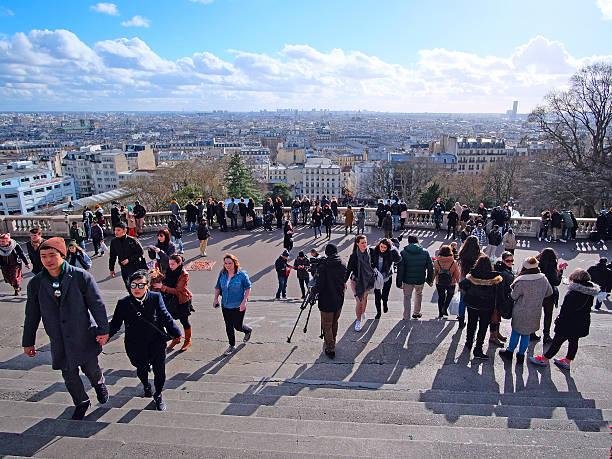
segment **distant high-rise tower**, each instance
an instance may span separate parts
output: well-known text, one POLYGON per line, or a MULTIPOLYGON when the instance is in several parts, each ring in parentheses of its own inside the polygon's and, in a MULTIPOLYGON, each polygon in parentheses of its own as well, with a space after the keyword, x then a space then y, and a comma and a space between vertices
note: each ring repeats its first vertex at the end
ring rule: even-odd
POLYGON ((513 117, 516 117, 517 113, 518 105, 518 101, 514 101, 513 103, 513 107, 512 112, 513 117))

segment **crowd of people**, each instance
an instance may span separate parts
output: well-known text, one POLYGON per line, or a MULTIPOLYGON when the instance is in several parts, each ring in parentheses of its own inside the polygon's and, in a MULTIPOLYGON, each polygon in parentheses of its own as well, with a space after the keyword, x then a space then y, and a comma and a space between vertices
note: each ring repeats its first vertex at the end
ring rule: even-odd
MULTIPOLYGON (((436 286, 438 319, 443 320, 456 313, 459 329, 466 327, 465 347, 477 359, 489 359, 483 348, 488 330, 490 344, 501 347, 501 358, 523 364, 529 342, 543 340, 547 351, 529 359, 535 365, 547 365, 566 340, 569 344, 566 358, 553 360, 560 367, 568 370, 577 353, 579 339, 589 334, 591 307, 599 308, 612 287, 612 265, 604 258, 587 270, 576 268, 569 276, 569 288, 562 301, 558 289, 567 266, 549 246, 536 256, 527 258, 514 270, 516 241, 505 211, 497 213, 481 206, 475 218, 465 205, 449 210, 447 240, 432 256, 413 233, 407 236, 407 244, 401 249, 402 237, 394 238, 392 233, 406 224, 403 208, 398 200, 377 214, 384 237, 370 245, 364 231, 364 208, 354 214, 349 205, 343 215, 346 236, 356 219, 357 232, 351 254, 346 262, 340 258, 337 245, 328 242, 323 255, 312 249, 307 256, 302 250, 292 262, 294 226, 321 222, 326 228, 339 222, 339 208, 335 200, 304 204, 306 199, 296 199, 289 218, 285 218, 282 205, 268 199, 268 209, 277 219, 277 228, 282 229, 284 250, 273 265, 279 281, 275 299, 287 298, 287 281, 295 270, 302 298, 312 295, 319 307, 326 356, 335 358, 338 324, 347 291, 355 298, 355 332, 360 333, 367 324, 368 297, 373 293, 376 311, 374 321, 389 312, 389 298, 395 276, 395 286, 403 291, 402 320, 421 320, 424 285, 436 286), (500 333, 501 320, 510 320, 512 331, 508 339, 500 333), (561 303, 561 311, 553 326, 553 311, 561 303), (491 239, 490 232, 499 232, 499 238, 491 239)), ((125 208, 114 203, 111 212, 113 235, 108 248, 96 229, 106 227, 101 209, 83 211, 83 228, 72 224, 69 244, 60 237, 44 238, 40 228, 32 228, 25 253, 8 233, 0 235, 0 266, 6 282, 19 294, 24 263, 36 276, 29 282, 22 344, 26 355, 34 357, 36 332, 41 319, 50 338, 53 368, 61 371, 75 407, 72 419, 83 419, 91 403, 78 374, 81 370, 90 381, 100 404, 108 401, 108 392, 97 360, 103 345, 124 326, 125 351, 143 386, 144 396, 151 397, 157 410, 166 410, 163 394, 166 355, 182 343, 180 353, 192 347, 192 328, 189 317, 195 310, 187 272, 184 267, 182 231, 196 232, 200 243, 200 254, 204 257, 214 222, 227 231, 217 210, 226 204, 209 199, 209 204, 187 202, 184 222, 181 208, 174 200, 170 205, 171 215, 168 227, 157 231, 156 243, 144 249, 139 240, 146 211, 138 202, 125 208), (106 308, 90 269, 93 262, 84 249, 86 241, 92 240, 95 256, 109 252, 109 275, 115 278, 117 264, 127 292, 117 303, 111 321, 107 319, 106 308), (148 371, 153 371, 153 386, 148 382, 148 371), (208 204, 215 207, 211 217, 208 204)), ((244 321, 252 284, 235 254, 225 254, 214 288, 213 306, 221 310, 229 343, 225 356, 236 351, 236 331, 243 333, 243 342, 249 342, 253 330, 244 321)), ((239 230, 237 216, 243 217, 241 228, 249 229, 254 216, 252 201, 230 199, 230 229, 239 230)), ((438 200, 431 208, 437 223, 442 204, 438 200)))

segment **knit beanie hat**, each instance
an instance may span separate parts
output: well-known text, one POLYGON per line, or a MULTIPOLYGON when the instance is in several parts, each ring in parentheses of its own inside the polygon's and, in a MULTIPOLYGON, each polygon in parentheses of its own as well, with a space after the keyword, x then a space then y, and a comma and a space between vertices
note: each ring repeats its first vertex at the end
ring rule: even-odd
POLYGON ((337 246, 331 243, 328 243, 325 248, 325 255, 328 256, 336 255, 338 252, 337 246))
POLYGON ((67 254, 67 247, 64 239, 60 237, 51 237, 51 238, 44 240, 40 247, 40 250, 50 249, 54 249, 57 251, 65 258, 67 254))

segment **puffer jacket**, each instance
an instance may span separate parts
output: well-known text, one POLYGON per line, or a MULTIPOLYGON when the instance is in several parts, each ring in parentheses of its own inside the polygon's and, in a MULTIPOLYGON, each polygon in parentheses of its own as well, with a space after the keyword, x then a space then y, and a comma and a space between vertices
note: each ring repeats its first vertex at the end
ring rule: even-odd
POLYGON ((460 289, 464 292, 464 302, 468 308, 487 311, 491 311, 495 308, 496 304, 500 304, 503 300, 503 289, 501 285, 503 280, 502 276, 497 271, 485 272, 479 272, 472 269, 468 275, 459 284, 460 289))
POLYGON ((430 284, 433 282, 434 272, 432 260, 428 252, 421 245, 412 243, 408 245, 402 250, 401 255, 402 259, 398 266, 397 282, 399 287, 402 282, 407 284, 420 285, 426 282, 430 284))
POLYGON ((599 290, 590 282, 583 284, 571 282, 568 287, 568 291, 564 298, 559 316, 556 318, 554 332, 565 337, 576 337, 578 338, 588 336, 590 327, 590 319, 591 309, 594 299, 599 290))

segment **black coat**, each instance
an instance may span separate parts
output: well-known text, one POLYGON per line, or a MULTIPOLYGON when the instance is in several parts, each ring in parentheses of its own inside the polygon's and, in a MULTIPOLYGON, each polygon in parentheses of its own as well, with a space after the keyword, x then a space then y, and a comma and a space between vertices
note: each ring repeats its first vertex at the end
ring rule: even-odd
POLYGON ((121 222, 120 213, 119 209, 117 207, 113 207, 111 210, 111 224, 113 228, 121 222))
POLYGON ((186 221, 191 222, 196 222, 198 217, 198 208, 192 203, 188 203, 185 208, 186 214, 186 221))
POLYGON ((515 278, 514 272, 501 261, 497 261, 494 268, 501 276, 503 280, 500 287, 503 292, 503 298, 502 303, 496 305, 497 310, 502 313, 502 317, 507 319, 510 318, 514 301, 511 297, 511 285, 515 278))
POLYGON ((151 356, 158 352, 165 352, 166 342, 168 335, 173 338, 182 336, 179 328, 166 308, 161 293, 149 291, 145 300, 142 305, 131 295, 124 297, 118 301, 109 326, 109 333, 111 337, 117 333, 123 324, 125 324, 125 332, 124 337, 126 352, 131 363, 136 367, 141 367, 148 364, 151 356))
POLYGON ((587 271, 591 277, 591 281, 596 284, 600 286, 603 291, 609 292, 612 287, 612 271, 603 263, 599 263, 595 265, 590 267, 589 267, 587 271))
POLYGON ((459 220, 459 216, 455 210, 451 209, 447 215, 447 222, 448 226, 453 227, 457 226, 459 220))
POLYGON ((133 209, 133 213, 135 218, 144 218, 146 214, 146 209, 140 204, 136 204, 133 209))
POLYGON ((345 284, 345 280, 347 276, 347 269, 345 265, 337 254, 322 259, 318 264, 317 272, 318 276, 314 290, 318 295, 318 306, 320 311, 325 312, 335 312, 341 310, 344 300, 345 284))
POLYGON ((595 295, 598 293, 598 289, 590 283, 584 284, 570 283, 567 294, 565 296, 559 315, 555 321, 554 333, 566 337, 584 337, 589 334, 591 309, 595 295))
POLYGON ((383 254, 375 248, 370 248, 370 255, 372 267, 378 269, 379 257, 383 259, 381 274, 386 278, 392 274, 392 269, 393 263, 399 263, 401 260, 401 256, 398 250, 394 246, 393 248, 386 250, 383 254))
POLYGON ((459 284, 460 289, 464 292, 464 301, 467 307, 472 309, 493 311, 497 304, 501 304, 504 300, 502 284, 503 280, 502 276, 497 271, 492 271, 488 273, 482 273, 476 272, 472 269, 465 279, 462 280, 459 284))
POLYGON ((198 240, 206 240, 210 238, 210 231, 208 225, 200 224, 199 223, 197 230, 197 234, 198 240))
POLYGON ((470 209, 464 209, 461 214, 460 219, 460 220, 465 222, 469 221, 470 217, 470 209))
MULTIPOLYGON (((27 241, 26 245, 28 256, 30 260, 32 268, 31 269, 34 274, 37 274, 43 270, 43 266, 40 257, 40 244, 37 249, 34 249, 31 241, 27 241)), ((41 244, 45 240, 41 239, 41 244)))
POLYGON ((309 273, 308 269, 310 266, 310 262, 307 257, 300 258, 299 257, 295 259, 293 266, 296 271, 298 279, 303 279, 307 281, 309 280, 309 273))
POLYGON ((138 240, 130 236, 127 235, 121 238, 116 237, 111 241, 109 261, 109 270, 114 272, 117 259, 120 262, 125 259, 129 260, 128 264, 124 266, 120 264, 121 271, 132 273, 140 269, 146 269, 147 267, 142 246, 138 240))
POLYGON ((65 263, 65 271, 60 284, 61 295, 59 304, 54 295, 51 278, 44 271, 36 275, 28 284, 22 347, 34 346, 37 330, 42 319, 45 330, 49 337, 53 369, 75 368, 98 356, 102 349, 95 339, 96 335, 106 335, 109 331, 106 309, 95 280, 88 272, 65 263))

